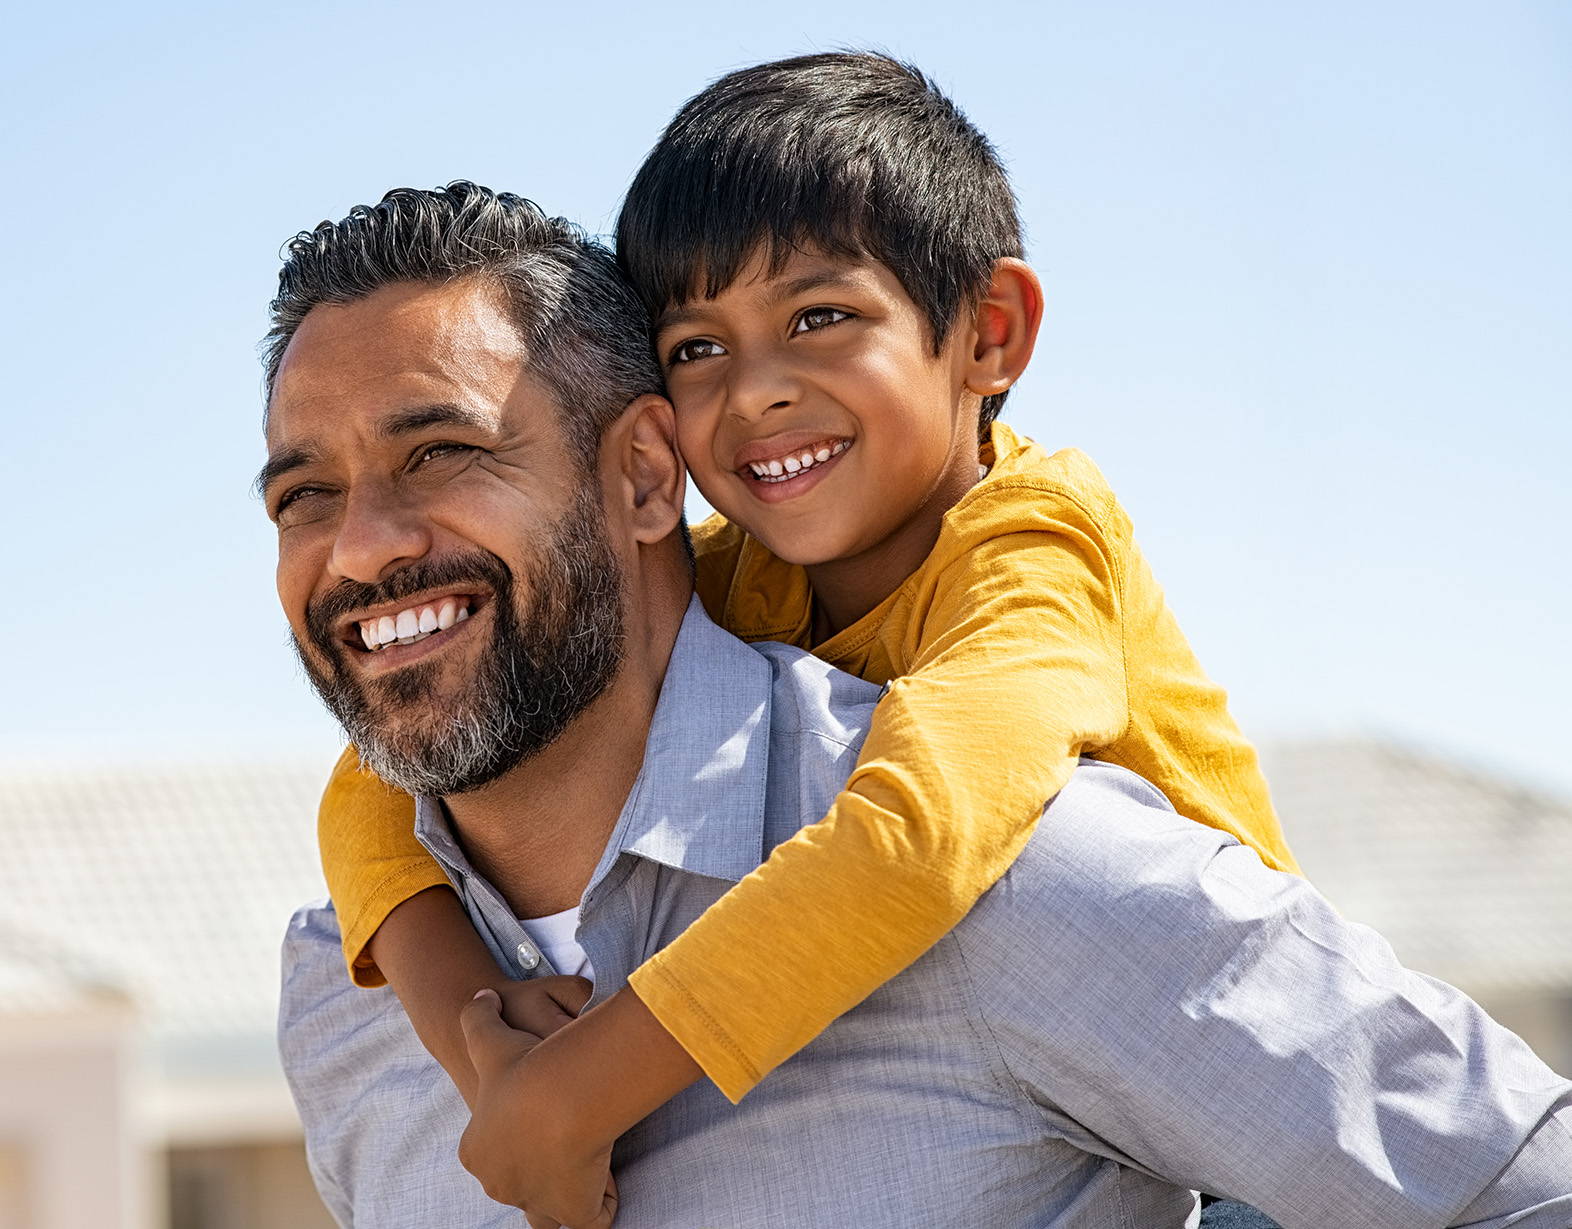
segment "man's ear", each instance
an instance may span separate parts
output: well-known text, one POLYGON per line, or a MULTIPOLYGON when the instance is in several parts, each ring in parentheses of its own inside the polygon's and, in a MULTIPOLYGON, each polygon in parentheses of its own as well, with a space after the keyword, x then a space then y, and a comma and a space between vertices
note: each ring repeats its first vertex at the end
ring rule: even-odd
POLYGON ((606 433, 605 444, 609 446, 607 459, 614 464, 624 511, 634 531, 635 541, 648 544, 663 540, 676 530, 684 509, 686 471, 678 450, 673 406, 665 397, 646 393, 632 401, 606 433))
POLYGON ((989 285, 978 302, 974 316, 973 346, 966 370, 966 388, 984 397, 1005 392, 1020 378, 1032 356, 1043 313, 1042 285, 1031 267, 1018 258, 1002 258, 994 262, 989 285))

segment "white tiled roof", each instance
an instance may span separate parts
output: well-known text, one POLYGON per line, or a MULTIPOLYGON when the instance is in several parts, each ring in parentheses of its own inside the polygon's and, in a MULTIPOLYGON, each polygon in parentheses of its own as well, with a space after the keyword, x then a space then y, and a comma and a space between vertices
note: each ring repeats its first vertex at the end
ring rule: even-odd
POLYGON ((41 935, 23 933, 0 926, 0 1021, 8 1017, 56 1016, 79 1011, 82 1007, 105 1001, 123 1002, 127 996, 114 977, 41 935))
MULTIPOLYGON (((62 979, 125 986, 156 1037, 174 1041, 271 1033, 276 1006, 279 943, 293 908, 324 893, 315 850, 315 809, 330 763, 296 762, 175 768, 6 771, 0 780, 0 999, 62 991, 62 979), (41 973, 39 951, 71 955, 41 973)), ((1382 930, 1409 964, 1475 990, 1572 986, 1572 805, 1465 772, 1438 760, 1367 741, 1268 746, 1262 754, 1289 840, 1309 876, 1347 915, 1382 930)))
MULTIPOLYGON (((158 1041, 271 1033, 276 1012, 279 948, 288 918, 298 904, 325 894, 315 849, 315 810, 330 762, 294 762, 191 767, 8 770, 0 775, 0 932, 26 947, 72 953, 71 960, 129 991, 140 1018, 158 1041)), ((12 960, 14 988, 19 995, 27 978, 12 960)))
POLYGON ((1349 917, 1371 925, 1387 937, 1406 964, 1475 992, 1549 990, 1572 994, 1572 802, 1476 774, 1428 755, 1370 741, 1346 740, 1264 747, 1262 758, 1287 838, 1308 877, 1349 917))

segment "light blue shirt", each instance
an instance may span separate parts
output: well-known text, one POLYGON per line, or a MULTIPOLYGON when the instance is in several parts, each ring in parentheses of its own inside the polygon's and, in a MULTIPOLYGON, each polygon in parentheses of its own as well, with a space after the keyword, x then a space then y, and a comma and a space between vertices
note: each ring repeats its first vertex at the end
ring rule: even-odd
MULTIPOLYGON (((1572 1226, 1572 1088, 1457 990, 1403 969, 1376 933, 1342 919, 1302 880, 1270 870, 1229 836, 1179 817, 1151 785, 1120 768, 1084 760, 1011 870, 938 945, 732 1106, 707 1080, 689 1089, 621 1139, 615 1153, 623 1229, 821 1225, 1044 1227, 1182 1226, 1195 1218, 1194 1188, 1241 1198, 1294 1227, 1572 1226)), ((682 626, 655 715, 642 770, 583 898, 578 938, 596 969, 596 1003, 802 825, 821 817, 852 767, 879 690, 782 645, 746 646, 713 626, 695 603, 682 626)), ((359 1229, 524 1226, 523 1214, 490 1202, 455 1157, 467 1110, 439 1067, 423 1050, 391 991, 353 989, 342 964, 333 909, 324 902, 296 913, 285 945, 280 1040, 318 1186, 341 1224, 359 1229)), ((551 971, 499 894, 470 868, 435 803, 421 800, 416 830, 446 870, 495 956, 519 977, 551 971)), ((816 976, 806 952, 798 977, 816 976)))

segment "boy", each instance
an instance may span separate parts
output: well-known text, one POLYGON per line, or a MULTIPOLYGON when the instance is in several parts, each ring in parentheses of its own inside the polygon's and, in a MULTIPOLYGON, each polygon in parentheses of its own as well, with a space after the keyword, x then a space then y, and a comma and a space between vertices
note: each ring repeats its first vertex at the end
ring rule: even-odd
MULTIPOLYGON (((703 1072, 734 1099, 935 942, 1006 869, 1082 752, 1126 766, 1155 783, 1182 814, 1239 835, 1276 868, 1294 870, 1251 751, 1187 649, 1100 474, 1078 453, 1050 457, 994 420, 1030 357, 1041 312, 1041 287, 1024 262, 1009 182, 986 140, 915 71, 877 55, 830 54, 765 65, 725 77, 683 108, 634 180, 618 226, 619 257, 651 311, 685 458, 700 489, 723 516, 697 528, 698 590, 713 618, 744 639, 785 639, 869 680, 890 683, 853 776, 825 820, 802 831, 631 980, 642 1015, 604 1013, 526 1086, 572 1090, 576 1072, 639 1057, 624 1104, 579 1105, 561 1091, 546 1115, 566 1141, 517 1179, 511 1120, 539 1106, 488 1096, 466 1140, 466 1163, 532 1212, 558 1217, 599 1206, 605 1156, 616 1134, 703 1072)), ((437 868, 412 839, 409 807, 345 758, 323 799, 322 848, 353 971, 365 983, 387 974, 428 1045, 472 1101, 476 1082, 456 1026, 457 1005, 485 984, 503 994, 511 1021, 539 1034, 568 1021, 583 992, 508 982, 493 967, 437 868)))

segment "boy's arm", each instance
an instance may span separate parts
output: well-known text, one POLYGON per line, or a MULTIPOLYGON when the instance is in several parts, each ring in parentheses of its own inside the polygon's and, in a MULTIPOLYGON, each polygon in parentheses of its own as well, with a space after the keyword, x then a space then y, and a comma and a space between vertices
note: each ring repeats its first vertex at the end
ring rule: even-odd
POLYGON ((584 979, 552 977, 516 983, 498 968, 438 865, 414 836, 414 801, 360 767, 357 752, 350 746, 334 769, 319 810, 319 840, 325 873, 340 921, 345 955, 352 979, 364 987, 391 983, 422 1042, 473 1106, 477 1080, 466 1050, 460 1023, 461 1011, 480 988, 490 988, 500 995, 508 1022, 544 1037, 573 1019, 590 994, 584 979))
POLYGON ((1069 525, 1060 532, 1017 532, 986 540, 937 568, 917 596, 908 675, 898 679, 876 709, 856 769, 824 819, 799 831, 669 946, 634 971, 629 983, 649 1010, 732 1100, 937 942, 1016 859, 1044 806, 1069 778, 1081 749, 1111 743, 1128 725, 1120 583, 1110 553, 1094 525, 1069 525))
POLYGON ((333 769, 319 808, 318 837, 324 874, 339 920, 345 958, 352 980, 365 987, 382 986, 387 980, 369 952, 370 942, 391 912, 402 902, 430 888, 450 886, 446 874, 414 836, 415 799, 387 785, 360 764, 357 748, 348 746, 333 769))

